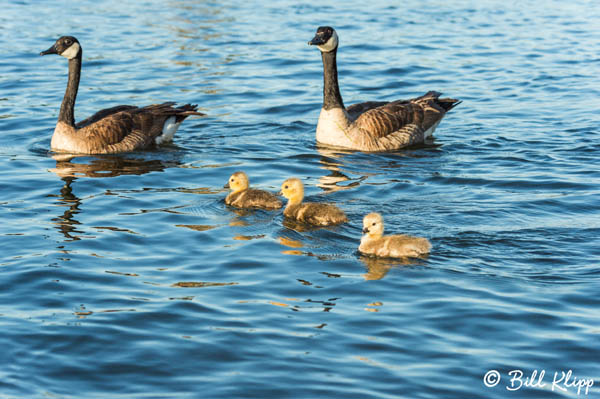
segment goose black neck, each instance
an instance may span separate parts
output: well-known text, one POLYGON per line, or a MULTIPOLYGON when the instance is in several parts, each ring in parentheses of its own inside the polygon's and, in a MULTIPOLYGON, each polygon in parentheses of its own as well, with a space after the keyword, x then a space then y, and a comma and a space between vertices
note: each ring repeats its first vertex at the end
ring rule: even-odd
POLYGON ((80 79, 82 55, 80 51, 76 57, 69 60, 69 65, 68 82, 65 94, 61 106, 58 120, 66 123, 71 126, 75 126, 74 109, 80 79))
POLYGON ((323 107, 326 111, 335 108, 340 108, 344 109, 343 101, 339 89, 336 57, 337 49, 329 52, 322 52, 322 57, 324 72, 324 81, 323 96, 324 94, 323 107))

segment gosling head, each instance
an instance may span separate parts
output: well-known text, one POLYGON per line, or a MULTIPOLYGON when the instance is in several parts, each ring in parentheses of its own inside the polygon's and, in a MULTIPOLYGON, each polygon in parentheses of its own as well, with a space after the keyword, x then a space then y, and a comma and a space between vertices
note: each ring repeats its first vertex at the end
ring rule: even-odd
POLYGON ((383 220, 382 216, 378 213, 370 213, 364 217, 363 222, 363 231, 362 229, 363 234, 367 235, 371 238, 378 238, 383 235, 384 227, 383 220))
POLYGON ((317 29, 316 34, 312 40, 307 43, 310 45, 316 45, 321 52, 330 52, 336 50, 338 46, 338 37, 336 31, 332 27, 326 26, 322 26, 317 29))
POLYGON ((304 194, 304 189, 303 184, 300 179, 295 178, 291 178, 284 181, 281 187, 280 195, 282 195, 289 200, 289 203, 293 204, 301 202, 303 198, 304 194))
POLYGON ((78 41, 75 37, 71 36, 62 36, 57 40, 53 46, 46 50, 41 52, 40 55, 55 54, 61 55, 69 60, 81 55, 82 51, 81 47, 78 41))
POLYGON ((238 171, 231 175, 227 183, 224 187, 229 188, 234 192, 239 192, 248 189, 249 185, 248 177, 243 171, 238 171))

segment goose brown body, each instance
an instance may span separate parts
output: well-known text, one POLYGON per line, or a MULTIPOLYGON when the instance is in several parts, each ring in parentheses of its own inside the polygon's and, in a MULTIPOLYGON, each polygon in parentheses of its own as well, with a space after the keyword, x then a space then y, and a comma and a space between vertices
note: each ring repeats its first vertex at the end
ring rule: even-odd
POLYGON ((384 227, 382 215, 376 213, 372 213, 365 216, 363 220, 363 234, 359 247, 359 251, 364 254, 380 257, 402 258, 411 257, 417 257, 429 253, 431 246, 430 242, 425 238, 406 235, 393 235, 383 236, 384 227))
POLYGON ((282 184, 281 193, 288 199, 288 203, 284 211, 284 216, 301 222, 319 226, 324 226, 340 224, 349 221, 343 211, 334 205, 321 203, 303 203, 304 189, 302 182, 299 179, 293 178, 287 180, 282 184))
POLYGON ((51 148, 55 150, 74 153, 103 154, 131 151, 147 148, 170 140, 181 122, 190 115, 204 115, 196 110, 198 106, 189 104, 178 107, 172 102, 168 102, 141 107, 130 105, 121 105, 99 111, 92 116, 75 124, 74 117, 74 107, 79 84, 82 58, 82 49, 76 38, 69 36, 63 36, 57 40, 53 46, 40 54, 60 54, 69 60, 69 74, 67 87, 51 142, 51 148))
POLYGON ((318 46, 322 54, 324 70, 324 100, 317 127, 316 136, 317 142, 326 145, 368 151, 388 151, 423 143, 427 137, 431 135, 446 113, 461 101, 449 98, 440 98, 440 93, 431 91, 420 97, 408 100, 386 101, 373 101, 355 104, 345 108, 340 94, 337 76, 336 56, 338 45, 337 33, 330 27, 320 27, 310 44, 318 46))
POLYGON ((227 195, 224 202, 228 205, 240 208, 257 208, 271 210, 281 208, 283 205, 281 201, 272 193, 262 190, 249 188, 249 183, 247 175, 243 172, 235 172, 230 178, 225 187, 231 188, 232 192, 227 195))

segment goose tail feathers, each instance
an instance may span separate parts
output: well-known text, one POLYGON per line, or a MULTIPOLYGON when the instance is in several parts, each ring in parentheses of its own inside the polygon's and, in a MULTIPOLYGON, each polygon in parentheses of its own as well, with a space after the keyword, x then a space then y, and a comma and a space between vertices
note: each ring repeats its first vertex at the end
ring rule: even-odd
POLYGON ((450 98, 440 98, 442 93, 435 91, 429 91, 424 95, 420 98, 426 99, 424 98, 429 98, 433 97, 436 104, 443 108, 447 112, 454 108, 462 102, 461 100, 450 98))

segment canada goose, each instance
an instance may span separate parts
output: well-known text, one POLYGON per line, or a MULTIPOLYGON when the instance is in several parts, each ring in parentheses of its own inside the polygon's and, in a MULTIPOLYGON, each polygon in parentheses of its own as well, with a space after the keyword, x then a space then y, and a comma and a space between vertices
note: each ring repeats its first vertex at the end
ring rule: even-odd
POLYGON ((248 177, 243 171, 233 173, 224 187, 232 190, 225 199, 225 204, 240 208, 258 208, 271 210, 274 209, 278 209, 282 207, 282 202, 273 194, 262 190, 249 188, 249 182, 248 177))
POLYGON ((317 142, 327 145, 365 151, 389 151, 421 143, 431 135, 445 114, 460 102, 459 100, 439 97, 441 93, 431 91, 420 97, 408 100, 358 103, 345 109, 339 88, 336 59, 338 44, 338 35, 332 27, 318 27, 315 37, 308 44, 317 46, 322 54, 324 73, 323 105, 319 118, 316 133, 317 142))
POLYGON ((55 150, 74 153, 99 154, 114 153, 137 150, 170 141, 182 121, 189 115, 205 115, 196 111, 197 106, 189 104, 179 107, 172 107, 176 103, 170 102, 146 106, 141 108, 130 105, 121 105, 102 110, 90 117, 75 124, 74 109, 80 78, 82 59, 82 47, 76 38, 71 36, 62 36, 49 49, 40 53, 40 55, 55 54, 61 55, 69 60, 68 82, 51 142, 51 148, 55 150))
POLYGON ((348 220, 344 212, 335 206, 330 204, 316 203, 302 203, 304 195, 304 187, 302 182, 296 178, 292 178, 285 180, 281 187, 281 194, 288 199, 288 203, 284 211, 284 216, 303 222, 314 225, 321 226, 333 225, 347 222, 348 220))
POLYGON ((416 237, 405 235, 393 235, 383 236, 384 225, 382 216, 378 213, 370 213, 363 218, 363 235, 358 249, 361 253, 381 257, 401 258, 410 257, 416 257, 428 253, 432 246, 426 238, 416 237))

